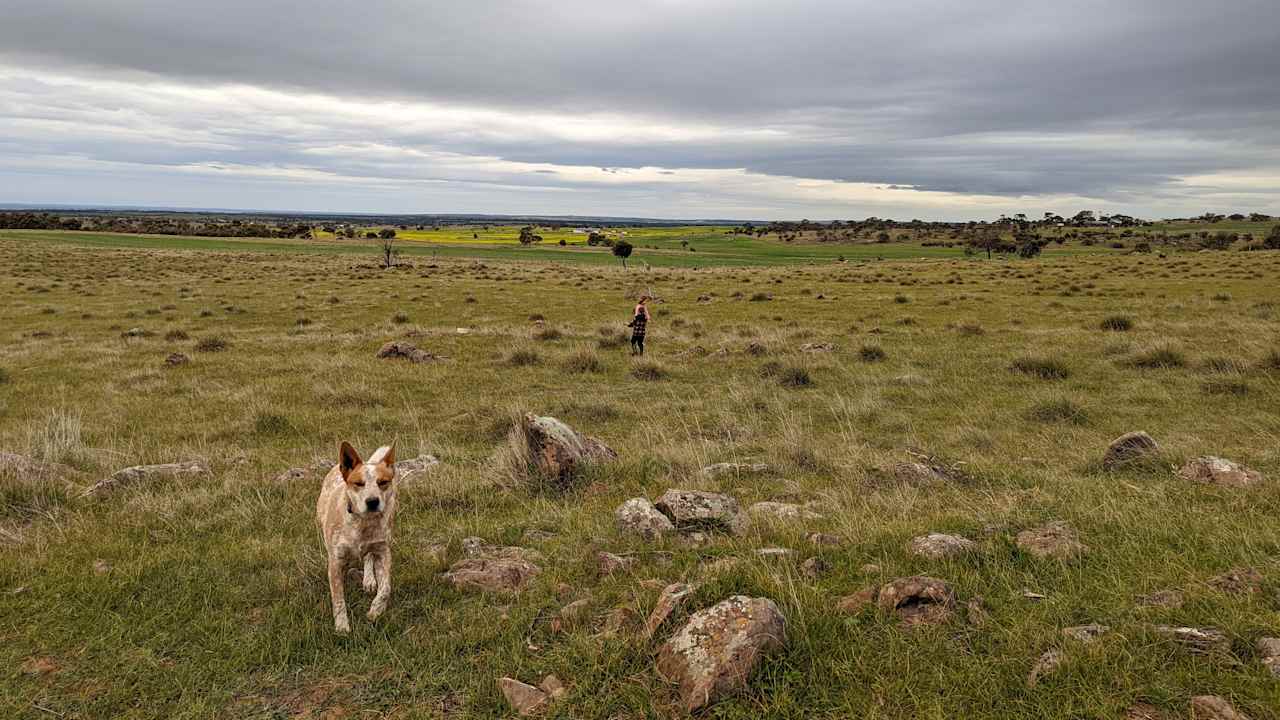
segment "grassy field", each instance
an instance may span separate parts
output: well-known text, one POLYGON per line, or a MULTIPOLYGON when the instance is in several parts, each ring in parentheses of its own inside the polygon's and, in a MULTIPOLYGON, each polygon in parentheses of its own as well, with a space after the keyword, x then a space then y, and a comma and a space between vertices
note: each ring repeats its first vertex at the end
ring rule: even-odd
POLYGON ((1168 717, 1186 717, 1191 695, 1221 694, 1255 719, 1280 718, 1280 681, 1262 669, 1254 642, 1280 632, 1280 253, 1175 253, 1166 257, 1050 249, 1032 262, 967 258, 947 248, 769 245, 767 257, 721 236, 694 240, 699 252, 637 250, 630 272, 600 250, 438 245, 404 242, 412 268, 377 270, 369 242, 239 240, 12 231, 0 234, 0 448, 65 468, 0 472, 0 718, 509 718, 494 678, 559 676, 570 689, 549 717, 619 719, 675 715, 673 690, 655 676, 653 651, 693 611, 736 593, 773 598, 788 619, 788 645, 761 665, 745 691, 701 713, 708 718, 1120 718, 1135 702, 1151 703, 1168 717), (321 475, 279 478, 286 469, 334 460, 342 439, 364 452, 395 439, 402 459, 432 452, 442 464, 401 487, 391 608, 375 625, 363 617, 368 600, 349 582, 353 633, 335 637, 313 507, 321 475), (745 505, 770 499, 809 505, 822 519, 758 525, 741 536, 649 544, 618 531, 612 511, 628 497, 655 497, 672 486, 728 492, 745 505), (561 494, 508 484, 494 461, 516 411, 553 415, 610 444, 620 455, 561 494), (964 602, 981 597, 988 619, 964 612, 945 624, 908 630, 880 611, 839 612, 838 598, 913 573, 947 579, 964 602), (440 579, 468 536, 540 550, 543 571, 524 594, 502 598, 461 592, 440 579), (664 583, 692 580, 699 589, 652 640, 599 634, 605 615, 622 606, 647 615, 664 583), (138 484, 93 500, 80 490, 124 466, 195 459, 209 463, 207 476, 138 484), (1203 453, 1235 459, 1268 476, 1261 486, 1233 490, 1181 481, 1172 469, 1203 453), (1016 533, 1055 519, 1070 522, 1090 552, 1069 562, 1033 558, 1014 543, 1016 533), (1132 429, 1152 433, 1164 453, 1156 466, 1111 473, 1099 466, 1108 441, 1132 429), (618 339, 639 288, 657 293, 648 359, 632 360, 618 339), (1231 651, 1197 656, 1151 631, 1151 624, 1220 628, 1231 651), (957 469, 957 479, 927 487, 900 484, 885 469, 922 453, 957 469), (947 561, 912 556, 906 543, 930 531, 972 538, 978 551, 947 561), (403 339, 447 359, 421 365, 374 358, 384 342, 403 339), (1208 583, 1216 574, 1248 566, 1264 576, 1258 592, 1228 594, 1208 583), (706 479, 698 470, 718 460, 769 463, 761 476, 706 479), (598 578, 593 562, 599 549, 636 557, 632 571, 598 578), (1066 663, 1031 689, 1026 678, 1040 655, 1057 647, 1066 663), (1095 622, 1114 630, 1089 646, 1064 639, 1061 628, 1095 622), (1180 608, 1142 607, 1137 597, 1174 588, 1186 594, 1180 608), (551 621, 565 604, 587 598, 587 618, 558 628, 551 621), (799 567, 811 555, 824 558, 829 570, 811 579, 799 567), (795 549, 792 558, 765 560, 754 551, 770 545, 795 549), (839 545, 815 547, 805 537, 814 530, 840 537, 839 545), (833 343, 831 352, 802 352, 804 343, 833 343), (1126 318, 1129 329, 1102 329, 1111 317, 1126 318))
MULTIPOLYGON (((963 258, 963 248, 928 247, 907 243, 875 244, 847 244, 783 243, 771 238, 750 238, 726 234, 722 228, 629 229, 626 239, 636 247, 629 262, 634 266, 698 268, 829 263, 848 260, 963 258), (694 248, 692 252, 680 246, 682 241, 694 248)), ((375 261, 380 243, 376 240, 323 238, 314 240, 255 238, 225 238, 34 230, 0 230, 0 238, 21 242, 58 243, 87 247, 117 248, 287 252, 301 254, 363 254, 375 261)), ((516 229, 477 241, 469 239, 469 233, 454 228, 442 231, 405 231, 408 236, 395 245, 407 261, 440 258, 465 258, 532 261, 572 265, 621 265, 607 247, 587 248, 584 236, 561 233, 574 238, 573 244, 562 247, 548 239, 537 245, 522 247, 515 238, 516 229)), ((1106 250, 1075 245, 1051 245, 1044 252, 1048 256, 1098 253, 1106 250)))

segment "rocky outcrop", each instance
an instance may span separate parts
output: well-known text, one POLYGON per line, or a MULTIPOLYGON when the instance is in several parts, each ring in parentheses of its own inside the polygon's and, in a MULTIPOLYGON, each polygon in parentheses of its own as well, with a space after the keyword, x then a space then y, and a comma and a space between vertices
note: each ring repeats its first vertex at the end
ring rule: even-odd
POLYGON ((209 466, 202 459, 185 462, 130 467, 118 471, 85 490, 82 496, 100 496, 120 488, 160 479, 167 479, 205 475, 209 473, 209 466))
POLYGON ((675 526, 667 516, 658 511, 647 498, 630 498, 617 508, 615 515, 618 527, 625 532, 635 533, 648 540, 656 540, 667 534, 675 531, 675 526))
POLYGON ((511 443, 524 457, 537 475, 559 485, 565 485, 574 478, 583 464, 610 461, 618 455, 600 440, 579 433, 556 418, 527 413, 512 431, 511 443))
POLYGON ((876 600, 878 606, 882 611, 891 612, 897 615, 904 626, 935 624, 947 621, 952 617, 956 603, 956 596, 950 585, 942 580, 925 576, 912 576, 894 580, 882 586, 879 590, 876 600))
POLYGON ((542 571, 538 566, 525 560, 502 558, 467 558, 456 562, 444 576, 456 589, 498 593, 517 593, 526 589, 530 581, 542 571))
POLYGON ((1178 476, 1186 480, 1232 488, 1243 488, 1260 484, 1265 480, 1259 472, 1229 460, 1214 456, 1203 456, 1189 461, 1178 471, 1178 476))
POLYGON ((1145 432, 1139 431, 1127 433, 1114 440, 1107 449, 1102 462, 1104 470, 1116 470, 1128 466, 1152 460, 1159 455, 1159 446, 1151 436, 1145 432))
POLYGON ((746 518, 741 512, 738 502, 730 496, 717 493, 691 490, 669 489, 653 503, 656 509, 668 517, 678 530, 717 530, 735 534, 742 531, 748 524, 746 518))

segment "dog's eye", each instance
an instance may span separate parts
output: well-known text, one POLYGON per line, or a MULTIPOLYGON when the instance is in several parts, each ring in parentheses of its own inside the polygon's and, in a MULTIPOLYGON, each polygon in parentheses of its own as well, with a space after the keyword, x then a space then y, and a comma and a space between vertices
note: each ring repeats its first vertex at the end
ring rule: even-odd
POLYGON ((366 483, 363 481, 358 481, 354 483, 356 487, 364 487, 366 483))
POLYGON ((390 480, 382 479, 377 482, 378 486, 381 488, 385 488, 390 482, 390 480))

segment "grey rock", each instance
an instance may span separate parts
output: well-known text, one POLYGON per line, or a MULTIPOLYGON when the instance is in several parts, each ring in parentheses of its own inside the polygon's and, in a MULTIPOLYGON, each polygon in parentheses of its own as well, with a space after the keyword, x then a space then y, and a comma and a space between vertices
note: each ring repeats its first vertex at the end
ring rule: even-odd
POLYGON ((648 540, 656 540, 667 534, 675 531, 675 526, 667 516, 658 511, 648 499, 638 497, 629 499, 619 506, 615 512, 615 517, 618 525, 621 530, 638 534, 648 540))

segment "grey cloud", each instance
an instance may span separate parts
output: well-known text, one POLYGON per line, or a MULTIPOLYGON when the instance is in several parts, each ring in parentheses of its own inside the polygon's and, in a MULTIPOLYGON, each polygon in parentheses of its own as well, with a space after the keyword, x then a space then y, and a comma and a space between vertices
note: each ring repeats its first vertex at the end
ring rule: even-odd
MULTIPOLYGON (((8 89, 44 98, 28 117, 134 112, 226 145, 162 144, 70 134, 29 147, 139 163, 229 162, 260 165, 313 164, 305 148, 350 136, 344 128, 324 128, 325 118, 307 118, 315 126, 288 135, 266 118, 220 118, 216 127, 179 107, 143 109, 78 103, 41 84, 40 73, 52 68, 105 77, 155 77, 196 85, 240 84, 330 94, 350 99, 385 98, 527 112, 620 112, 656 122, 704 122, 731 128, 776 130, 776 137, 639 141, 624 137, 569 141, 535 135, 499 137, 408 131, 381 138, 396 147, 502 157, 514 161, 609 168, 745 168, 754 172, 974 194, 1115 196, 1137 203, 1194 190, 1173 185, 1186 175, 1280 167, 1280 7, 1273 0, 1081 2, 916 2, 645 0, 624 4, 562 0, 550 3, 492 1, 407 3, 384 0, 300 4, 276 0, 188 4, 132 0, 16 0, 0 27, 0 58, 32 71, 8 89)), ((330 158, 332 171, 414 177, 421 170, 330 158)), ((562 181, 540 171, 531 188, 562 181)), ((304 99, 296 108, 273 110, 308 117, 304 99)))

